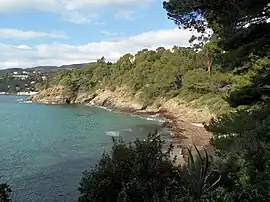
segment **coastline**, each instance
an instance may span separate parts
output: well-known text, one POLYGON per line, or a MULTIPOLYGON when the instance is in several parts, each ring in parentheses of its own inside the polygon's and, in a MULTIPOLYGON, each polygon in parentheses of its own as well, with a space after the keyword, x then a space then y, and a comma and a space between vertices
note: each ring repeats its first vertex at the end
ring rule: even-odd
POLYGON ((187 155, 188 153, 187 148, 191 148, 194 153, 195 151, 193 145, 195 144, 200 151, 204 149, 211 152, 212 151, 212 147, 209 143, 212 136, 210 132, 206 131, 202 123, 201 124, 189 122, 190 121, 185 121, 176 117, 165 109, 157 111, 146 111, 133 109, 112 107, 107 107, 96 105, 92 105, 86 104, 86 106, 101 107, 107 110, 112 111, 118 113, 122 113, 130 115, 134 115, 143 118, 162 122, 162 128, 168 128, 170 133, 171 143, 174 148, 171 155, 174 157, 176 156, 176 164, 185 164, 187 161, 187 155))
POLYGON ((31 91, 29 92, 0 92, 0 95, 10 95, 25 96, 30 96, 38 94, 38 92, 31 91))
POLYGON ((186 107, 177 100, 176 99, 164 100, 160 100, 154 103, 153 105, 145 106, 139 102, 138 94, 132 95, 125 90, 119 88, 118 90, 113 92, 108 90, 98 90, 93 93, 78 93, 75 98, 70 96, 70 91, 60 85, 52 88, 42 91, 36 95, 31 96, 26 99, 26 101, 30 101, 38 103, 49 104, 82 104, 86 106, 100 107, 118 113, 123 113, 138 116, 146 119, 150 117, 151 119, 162 120, 162 125, 170 130, 171 136, 171 143, 175 146, 171 156, 177 156, 176 164, 184 164, 187 159, 187 148, 192 148, 194 144, 201 150, 204 148, 211 151, 211 147, 209 144, 210 138, 213 136, 203 127, 202 123, 208 121, 213 117, 208 110, 204 108, 198 109, 190 109, 186 107))

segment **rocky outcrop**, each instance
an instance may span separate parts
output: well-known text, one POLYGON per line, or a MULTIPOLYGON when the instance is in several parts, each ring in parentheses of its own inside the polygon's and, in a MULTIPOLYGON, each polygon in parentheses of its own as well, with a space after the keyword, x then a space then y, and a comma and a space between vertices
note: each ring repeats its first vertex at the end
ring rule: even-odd
POLYGON ((211 113, 211 112, 207 106, 202 106, 194 108, 195 107, 190 107, 190 103, 185 102, 182 100, 177 99, 179 98, 171 98, 173 99, 166 100, 162 99, 154 104, 159 106, 158 110, 163 109, 164 109, 171 114, 173 114, 176 119, 188 121, 195 123, 198 123, 207 122, 215 115, 211 113))
POLYGON ((51 104, 60 104, 73 103, 74 101, 74 97, 72 92, 68 89, 62 86, 55 86, 55 87, 44 90, 35 95, 29 97, 27 100, 30 101, 38 103, 51 104))
POLYGON ((87 104, 91 103, 91 102, 97 95, 96 93, 92 93, 80 92, 82 93, 78 93, 76 99, 75 98, 74 103, 87 104))
POLYGON ((91 101, 92 104, 96 105, 109 107, 121 109, 125 109, 128 111, 134 111, 141 110, 144 106, 139 100, 139 93, 133 95, 126 90, 128 89, 123 88, 119 88, 113 92, 109 90, 99 90, 95 92, 96 96, 91 101))
POLYGON ((107 89, 100 89, 94 92, 80 92, 76 94, 68 89, 62 86, 55 86, 55 87, 44 90, 39 93, 28 98, 28 100, 39 103, 54 104, 61 104, 72 103, 92 105, 102 106, 114 108, 129 112, 138 112, 159 115, 160 111, 165 111, 169 114, 172 114, 176 120, 177 119, 197 123, 207 122, 214 116, 206 106, 198 107, 194 108, 189 107, 189 103, 187 103, 177 98, 174 98, 167 100, 163 98, 156 99, 155 103, 153 105, 149 106, 144 105, 140 100, 140 92, 133 94, 127 88, 123 87, 119 88, 114 91, 111 91, 107 89))

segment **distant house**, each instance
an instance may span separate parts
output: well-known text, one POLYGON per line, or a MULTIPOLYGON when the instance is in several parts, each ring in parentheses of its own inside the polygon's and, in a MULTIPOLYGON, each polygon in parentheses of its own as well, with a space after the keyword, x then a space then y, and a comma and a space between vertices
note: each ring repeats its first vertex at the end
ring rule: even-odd
POLYGON ((42 76, 42 80, 46 80, 48 78, 46 76, 42 76))
POLYGON ((17 74, 19 75, 14 74, 16 75, 13 75, 13 77, 19 79, 24 80, 28 78, 30 76, 28 75, 23 75, 17 74))
POLYGON ((35 84, 37 82, 33 81, 32 80, 31 84, 35 84))
POLYGON ((14 75, 17 75, 19 73, 17 72, 13 72, 14 75))

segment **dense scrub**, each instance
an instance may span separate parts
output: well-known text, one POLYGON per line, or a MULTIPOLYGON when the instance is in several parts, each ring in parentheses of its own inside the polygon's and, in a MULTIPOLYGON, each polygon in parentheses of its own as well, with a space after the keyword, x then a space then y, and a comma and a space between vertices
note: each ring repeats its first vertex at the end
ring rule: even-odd
POLYGON ((11 189, 9 185, 5 183, 1 184, 0 185, 0 202, 7 202, 11 201, 10 197, 11 189))
POLYGON ((43 84, 43 88, 55 85, 64 85, 74 92, 74 97, 79 92, 91 92, 97 89, 103 89, 107 88, 114 90, 122 86, 127 87, 129 92, 135 93, 140 92, 141 101, 145 104, 152 104, 156 99, 161 97, 168 99, 174 97, 190 102, 197 99, 196 105, 208 105, 213 112, 218 114, 230 111, 229 103, 233 107, 254 104, 267 98, 267 90, 264 85, 268 83, 267 71, 270 61, 267 57, 253 57, 248 60, 241 58, 234 58, 236 53, 242 50, 242 48, 235 50, 225 51, 225 47, 219 45, 217 38, 213 36, 210 41, 198 50, 193 48, 175 47, 171 49, 167 49, 160 47, 155 50, 150 50, 144 49, 134 54, 127 53, 117 60, 115 63, 107 62, 104 57, 80 69, 66 70, 59 71, 51 75, 48 81, 43 84), (231 63, 237 59, 242 61, 236 64, 231 63))
POLYGON ((149 135, 145 141, 137 140, 131 144, 126 144, 120 139, 115 139, 111 153, 105 153, 97 166, 93 170, 85 172, 81 181, 79 189, 81 195, 78 201, 85 202, 92 201, 123 202, 134 201, 157 202, 196 201, 208 201, 208 198, 217 199, 223 196, 219 196, 220 192, 214 189, 220 188, 222 190, 224 189, 218 185, 221 179, 222 173, 216 170, 210 162, 207 153, 203 156, 197 150, 197 156, 194 156, 189 153, 189 161, 187 165, 181 166, 175 166, 170 154, 173 147, 169 146, 167 151, 163 152, 164 144, 156 132, 149 135))
MULTIPOLYGON (((209 95, 221 97, 235 110, 221 115, 204 126, 214 134, 211 143, 215 148, 211 158, 199 156, 194 162, 191 154, 185 167, 171 167, 167 170, 172 183, 163 183, 162 190, 151 194, 148 198, 138 199, 142 201, 214 201, 231 202, 244 201, 248 202, 269 201, 270 174, 269 170, 270 162, 269 143, 270 123, 269 107, 270 83, 270 49, 270 34, 269 29, 270 7, 269 0, 255 1, 256 0, 230 1, 221 0, 217 1, 191 0, 186 1, 178 0, 170 0, 163 3, 169 17, 181 28, 188 29, 195 29, 202 34, 198 37, 192 37, 191 42, 197 41, 193 50, 180 48, 173 51, 165 50, 166 58, 163 68, 164 54, 152 66, 148 66, 152 58, 157 58, 158 52, 149 51, 137 53, 138 58, 144 58, 145 61, 130 69, 129 72, 134 72, 132 84, 130 88, 134 90, 142 90, 149 100, 157 96, 180 96, 184 92, 189 96, 200 98, 209 95), (208 35, 207 28, 213 29, 213 35, 208 35), (211 170, 205 173, 206 168, 211 170), (157 192, 162 194, 156 197, 157 192), (210 184, 205 184, 209 179, 210 184)), ((82 181, 92 185, 97 176, 102 176, 99 180, 109 179, 104 174, 105 164, 100 164, 97 170, 93 170, 90 176, 86 174, 82 181)), ((142 197, 145 192, 143 190, 137 191, 136 186, 129 187, 130 181, 120 180, 117 185, 123 185, 120 193, 124 192, 126 197, 136 197, 136 194, 127 193, 125 187, 136 190, 142 197)), ((133 176, 131 186, 140 182, 141 173, 136 171, 135 176, 120 172, 123 178, 133 176)), ((114 162, 113 165, 122 162, 114 158, 114 147, 112 154, 105 162, 114 162)), ((88 191, 80 189, 83 197, 87 194, 98 189, 94 186, 88 191)), ((117 198, 112 201, 134 201, 127 198, 117 198)), ((133 165, 130 161, 126 161, 122 166, 133 165)), ((146 183, 146 187, 155 187, 156 184, 146 183)), ((160 174, 157 178, 163 182, 164 175, 160 174)), ((148 156, 143 158, 145 162, 152 157, 148 156)), ((109 174, 114 169, 108 168, 109 174)), ((85 201, 91 201, 86 196, 85 201)), ((148 141, 148 146, 153 143, 148 141)))
POLYGON ((122 86, 127 87, 132 93, 140 92, 141 101, 147 104, 152 104, 158 98, 164 98, 168 99, 174 97, 190 102, 195 99, 202 98, 199 104, 212 106, 217 105, 211 109, 217 112, 228 110, 228 104, 222 98, 227 95, 230 89, 237 84, 235 76, 230 72, 224 72, 220 71, 220 63, 216 59, 211 66, 210 73, 205 63, 206 58, 203 51, 198 52, 191 48, 175 47, 170 50, 161 47, 155 50, 149 50, 145 49, 140 51, 133 55, 129 53, 122 56, 119 60, 114 63, 106 62, 104 57, 100 59, 95 63, 80 69, 60 71, 51 76, 46 86, 59 85, 64 85, 71 89, 75 94, 80 91, 93 91, 100 88, 102 89, 107 88, 114 90, 122 86))
POLYGON ((211 143, 214 147, 214 151, 209 157, 207 153, 202 156, 198 151, 196 160, 189 152, 189 160, 185 166, 177 167, 168 155, 170 150, 166 153, 162 153, 162 143, 156 134, 152 135, 145 141, 137 141, 133 144, 126 145, 121 141, 116 140, 110 154, 105 154, 97 165, 95 169, 85 172, 81 181, 79 189, 81 195, 78 201, 110 201, 114 202, 145 201, 171 202, 182 201, 194 201, 247 202, 270 201, 270 174, 269 170, 270 162, 270 117, 269 112, 270 76, 270 33, 269 29, 270 7, 269 0, 252 0, 234 1, 220 0, 216 1, 206 0, 171 0, 164 2, 164 7, 168 13, 168 17, 176 23, 180 28, 189 29, 196 29, 201 35, 197 37, 191 37, 191 43, 196 42, 193 48, 174 47, 171 51, 161 47, 156 50, 142 50, 134 55, 126 54, 114 63, 107 62, 102 58, 92 65, 79 70, 62 71, 52 75, 45 87, 52 85, 63 85, 69 87, 75 94, 80 91, 91 91, 101 88, 108 88, 112 90, 125 84, 133 93, 140 91, 142 101, 149 103, 154 102, 157 97, 176 97, 189 101, 197 99, 218 111, 226 111, 228 104, 233 111, 222 114, 205 126, 213 135, 211 143), (213 31, 213 35, 208 35, 207 31, 210 27, 213 31), (215 109, 217 102, 221 105, 215 109))

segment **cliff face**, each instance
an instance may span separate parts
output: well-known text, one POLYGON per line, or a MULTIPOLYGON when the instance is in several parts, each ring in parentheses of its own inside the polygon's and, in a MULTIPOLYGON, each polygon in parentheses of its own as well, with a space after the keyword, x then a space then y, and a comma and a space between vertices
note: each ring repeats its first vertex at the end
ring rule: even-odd
POLYGON ((68 89, 62 86, 54 86, 56 87, 49 88, 38 93, 38 94, 30 96, 28 99, 30 101, 37 102, 35 103, 53 104, 60 104, 71 103, 74 99, 73 93, 68 89))
POLYGON ((147 106, 142 103, 139 98, 139 92, 134 95, 125 88, 123 87, 119 88, 114 91, 111 91, 107 89, 103 90, 100 89, 94 92, 80 92, 80 91, 76 94, 73 93, 68 89, 62 86, 56 86, 42 91, 36 95, 30 97, 27 99, 37 103, 54 104, 60 104, 73 103, 90 105, 103 106, 113 108, 115 108, 129 112, 151 113, 153 114, 158 113, 161 111, 165 111, 168 113, 172 114, 175 118, 187 121, 200 123, 209 121, 213 116, 210 111, 206 106, 195 108, 190 108, 187 103, 182 101, 177 98, 173 98, 168 100, 160 98, 161 99, 157 99, 153 105, 147 106))
POLYGON ((112 92, 112 91, 108 90, 98 90, 90 95, 88 94, 90 93, 79 93, 77 99, 76 97, 75 103, 82 103, 108 107, 115 108, 125 109, 128 110, 135 111, 143 109, 144 105, 140 103, 139 98, 139 94, 132 95, 132 94, 128 92, 125 88, 120 88, 112 92))

